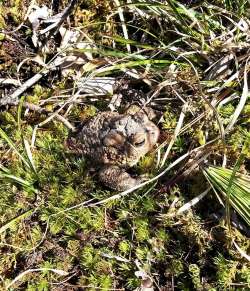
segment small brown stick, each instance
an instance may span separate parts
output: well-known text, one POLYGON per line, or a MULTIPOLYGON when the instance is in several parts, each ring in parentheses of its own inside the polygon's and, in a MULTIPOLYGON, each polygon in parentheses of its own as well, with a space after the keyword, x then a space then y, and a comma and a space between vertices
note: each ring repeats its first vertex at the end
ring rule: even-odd
POLYGON ((17 80, 9 78, 3 79, 5 78, 0 78, 0 85, 6 85, 19 86, 20 84, 21 83, 17 80))
MULTIPOLYGON (((61 17, 60 18, 57 23, 54 24, 56 25, 53 25, 47 37, 47 40, 50 39, 51 36, 55 36, 58 32, 61 26, 64 21, 72 12, 77 5, 78 4, 78 0, 71 0, 71 1, 68 6, 69 7, 66 7, 62 13, 61 17)), ((40 34, 42 34, 47 30, 45 29, 42 31, 40 31, 40 34)))
POLYGON ((39 81, 43 76, 49 72, 48 68, 47 70, 43 70, 32 77, 23 84, 9 96, 0 100, 0 105, 5 105, 10 104, 10 106, 13 101, 15 102, 15 101, 19 103, 20 102, 16 99, 29 88, 39 81))
POLYGON ((71 0, 70 4, 69 5, 64 11, 61 18, 58 23, 57 26, 57 28, 55 32, 54 31, 54 35, 58 32, 60 27, 66 18, 72 13, 74 9, 77 5, 78 4, 78 0, 71 0))
POLYGON ((12 94, 10 95, 10 99, 15 100, 17 98, 29 88, 39 81, 43 76, 49 72, 49 70, 45 70, 39 73, 38 73, 28 80, 21 86, 12 94))
POLYGON ((52 70, 53 70, 58 66, 56 65, 58 58, 58 53, 54 58, 53 60, 52 60, 47 64, 36 74, 25 82, 18 88, 9 96, 3 97, 0 100, 0 106, 2 105, 6 105, 10 104, 14 101, 20 102, 18 101, 18 97, 28 89, 38 82, 41 78, 47 74, 52 70))
MULTIPOLYGON (((48 115, 54 115, 54 116, 57 120, 61 122, 69 129, 74 132, 76 129, 66 118, 62 116, 57 113, 52 112, 46 109, 34 104, 28 102, 24 102, 23 105, 23 107, 32 111, 39 112, 37 113, 43 114, 41 113, 48 115)), ((18 100, 5 100, 4 104, 2 104, 0 101, 0 105, 4 105, 16 106, 19 104, 20 100, 16 99, 18 100)))
POLYGON ((77 131, 76 130, 76 129, 66 118, 61 115, 57 114, 55 114, 55 118, 59 121, 61 122, 69 129, 73 132, 77 131))

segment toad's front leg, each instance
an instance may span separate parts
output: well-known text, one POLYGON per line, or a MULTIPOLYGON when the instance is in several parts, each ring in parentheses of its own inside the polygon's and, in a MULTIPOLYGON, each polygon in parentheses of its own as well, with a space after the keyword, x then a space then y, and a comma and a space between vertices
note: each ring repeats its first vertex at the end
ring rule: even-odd
POLYGON ((122 168, 118 167, 119 166, 107 165, 109 166, 104 166, 99 172, 99 180, 105 185, 110 188, 114 190, 123 191, 127 190, 135 186, 140 184, 143 180, 142 178, 138 177, 139 178, 134 178, 122 168))

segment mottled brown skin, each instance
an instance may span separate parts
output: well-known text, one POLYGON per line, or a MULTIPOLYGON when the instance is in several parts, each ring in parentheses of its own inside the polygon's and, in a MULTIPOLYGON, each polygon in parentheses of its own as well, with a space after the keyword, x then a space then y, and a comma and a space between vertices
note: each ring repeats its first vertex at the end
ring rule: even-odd
POLYGON ((149 120, 148 116, 143 110, 138 110, 134 113, 129 113, 121 114, 114 112, 104 112, 100 113, 85 124, 75 137, 68 138, 67 145, 70 150, 85 155, 95 167, 99 168, 99 180, 108 187, 115 190, 126 190, 138 184, 142 181, 141 177, 133 178, 125 170, 135 165, 139 160, 143 156, 153 148, 157 141, 159 136, 159 129, 153 122, 149 120))

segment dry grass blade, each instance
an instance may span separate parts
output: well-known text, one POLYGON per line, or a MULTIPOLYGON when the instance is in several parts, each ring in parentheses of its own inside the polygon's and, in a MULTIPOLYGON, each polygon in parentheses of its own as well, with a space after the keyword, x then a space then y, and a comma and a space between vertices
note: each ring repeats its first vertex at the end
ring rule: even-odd
POLYGON ((239 104, 238 105, 226 129, 226 131, 230 131, 233 127, 237 121, 237 120, 243 109, 245 105, 248 98, 249 98, 248 81, 247 79, 248 73, 249 68, 248 65, 249 58, 248 58, 245 65, 243 81, 244 81, 243 89, 239 104))
POLYGON ((43 268, 39 268, 35 269, 29 269, 23 272, 16 277, 6 286, 6 290, 7 290, 26 275, 33 272, 45 272, 49 271, 59 275, 61 276, 65 276, 69 275, 69 273, 64 271, 64 270, 57 269, 43 268))
POLYGON ((181 114, 180 114, 178 122, 175 129, 174 134, 171 140, 163 157, 161 163, 161 168, 163 167, 169 154, 172 147, 176 139, 180 132, 181 128, 182 127, 185 116, 186 111, 188 106, 189 105, 185 104, 182 109, 181 114))
POLYGON ((28 160, 29 160, 29 163, 35 174, 36 173, 37 173, 33 158, 31 150, 29 143, 26 139, 23 139, 23 141, 25 148, 28 160))
MULTIPOLYGON (((129 38, 127 28, 125 23, 125 19, 123 14, 123 10, 120 4, 119 0, 114 0, 115 5, 116 3, 117 8, 121 23, 124 36, 124 37, 127 41, 129 38)), ((127 50, 130 54, 131 51, 130 44, 128 43, 126 44, 127 50)))
POLYGON ((234 240, 233 243, 235 247, 241 255, 241 256, 250 262, 250 255, 246 254, 238 245, 234 240))
POLYGON ((192 200, 185 204, 181 207, 178 210, 176 214, 178 215, 186 211, 192 207, 193 206, 197 204, 200 200, 204 198, 211 189, 211 187, 210 187, 196 197, 192 199, 192 200))

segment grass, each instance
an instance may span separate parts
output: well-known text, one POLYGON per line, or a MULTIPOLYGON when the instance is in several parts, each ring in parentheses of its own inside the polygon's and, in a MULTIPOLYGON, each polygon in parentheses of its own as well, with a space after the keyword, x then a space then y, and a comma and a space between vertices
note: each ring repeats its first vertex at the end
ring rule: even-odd
MULTIPOLYGON (((242 217, 246 221, 248 225, 250 224, 249 213, 250 213, 249 208, 250 203, 249 198, 250 200, 249 185, 249 177, 244 175, 238 174, 236 177, 236 172, 232 171, 233 170, 222 168, 210 167, 206 170, 206 174, 213 185, 225 196, 228 201, 232 206, 242 217)), ((230 213, 228 213, 228 217, 230 218, 230 213)), ((230 222, 230 220, 227 221, 230 222)))
MULTIPOLYGON (((249 1, 138 1, 81 1, 69 19, 71 25, 62 24, 71 33, 79 31, 83 34, 72 44, 60 48, 60 37, 56 40, 57 50, 36 50, 32 44, 32 27, 24 17, 28 6, 19 1, 11 1, 0 5, 0 57, 1 79, 12 78, 20 80, 22 84, 42 70, 47 74, 22 93, 18 105, 0 103, 0 282, 2 290, 72 290, 76 289, 97 290, 134 290, 145 284, 148 279, 156 290, 223 290, 248 290, 250 286, 250 267, 247 255, 250 248, 247 229, 250 222, 249 197, 249 138, 250 108, 248 88, 249 51, 249 1), (63 145, 69 133, 68 122, 76 126, 98 113, 113 108, 121 112, 124 105, 118 106, 113 100, 112 91, 129 103, 131 96, 138 95, 142 104, 148 104, 155 109, 161 134, 158 148, 140 161, 133 171, 148 174, 151 180, 133 190, 116 194, 99 184, 88 160, 68 153, 63 145), (116 81, 111 91, 101 93, 88 85, 99 78, 108 76, 116 81), (58 60, 65 62, 77 55, 73 65, 59 67, 58 60), (80 81, 88 87, 88 92, 80 91, 78 85, 80 81), (15 34, 7 32, 16 29, 24 20, 24 25, 15 34), (40 61, 35 60, 29 50, 40 55, 40 61), (44 68, 44 63, 49 65, 50 71, 44 68)), ((17 89, 0 83, 1 97, 9 96, 17 89)), ((64 0, 59 9, 59 13, 68 3, 64 0)), ((38 1, 39 5, 50 5, 45 1, 38 1)))

